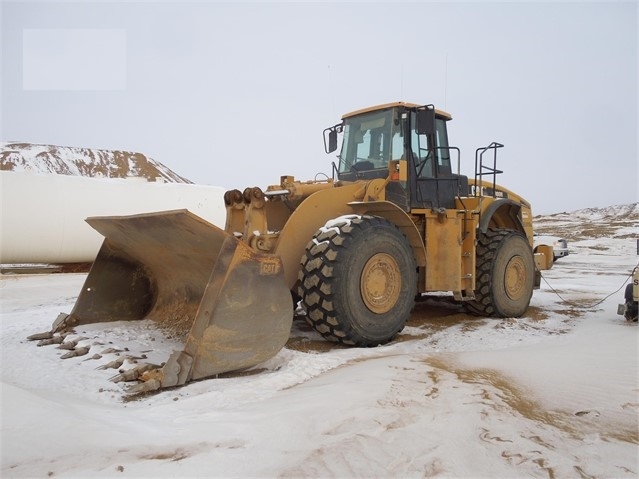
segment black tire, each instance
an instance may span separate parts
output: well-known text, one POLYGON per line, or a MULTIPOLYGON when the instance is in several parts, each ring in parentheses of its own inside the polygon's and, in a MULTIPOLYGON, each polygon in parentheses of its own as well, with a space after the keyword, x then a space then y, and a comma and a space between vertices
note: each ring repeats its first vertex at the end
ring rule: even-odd
POLYGON ((301 263, 298 294, 302 299, 301 305, 306 310, 308 323, 325 338, 332 341, 363 347, 375 346, 390 341, 404 326, 413 308, 417 289, 417 277, 416 266, 412 250, 406 238, 397 227, 383 218, 370 216, 356 217, 336 221, 334 227, 320 229, 308 245, 301 263))
POLYGON ((476 280, 475 299, 465 303, 467 310, 476 315, 496 317, 521 317, 528 308, 534 287, 535 267, 532 249, 526 237, 519 232, 507 230, 488 230, 486 234, 479 233, 476 255, 476 280))
POLYGON ((625 312, 624 316, 627 321, 634 322, 638 322, 638 317, 639 307, 637 302, 633 301, 633 284, 631 283, 626 286, 624 294, 625 304, 625 312))
POLYGON ((631 303, 633 300, 633 285, 634 284, 631 283, 627 284, 624 293, 624 298, 627 303, 631 303))

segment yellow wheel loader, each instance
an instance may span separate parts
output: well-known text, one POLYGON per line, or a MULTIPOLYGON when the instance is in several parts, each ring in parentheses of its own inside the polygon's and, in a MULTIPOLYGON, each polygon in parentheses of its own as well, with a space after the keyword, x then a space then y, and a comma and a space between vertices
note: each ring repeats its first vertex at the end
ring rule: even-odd
POLYGON ((336 152, 341 135, 341 149, 330 179, 301 182, 288 175, 265 190, 256 187, 228 191, 223 198, 228 212, 224 231, 185 210, 116 217, 88 217, 87 222, 106 237, 71 313, 59 315, 47 337, 58 335, 76 326, 95 322, 150 319, 184 342, 183 350, 174 351, 164 364, 141 373, 131 392, 147 391, 253 367, 278 353, 289 337, 295 306, 299 302, 310 325, 328 340, 363 347, 387 343, 402 330, 418 295, 431 292, 450 292, 471 314, 513 318, 525 314, 534 288, 539 287, 540 270, 552 267, 552 247, 542 247, 533 253, 532 213, 529 202, 496 183, 498 142, 476 150, 474 179, 459 174, 460 150, 448 144, 447 124, 452 116, 431 106, 397 102, 354 111, 343 116, 341 122, 323 131, 326 153, 336 152))

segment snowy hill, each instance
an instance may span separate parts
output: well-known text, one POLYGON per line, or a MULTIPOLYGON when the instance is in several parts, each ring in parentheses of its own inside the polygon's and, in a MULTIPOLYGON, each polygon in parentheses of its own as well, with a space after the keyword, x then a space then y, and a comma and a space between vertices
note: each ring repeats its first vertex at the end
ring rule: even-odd
POLYGON ((115 150, 107 150, 26 143, 0 143, 0 170, 20 172, 43 173, 50 173, 64 175, 92 177, 117 178, 143 177, 152 182, 158 181, 174 183, 193 183, 180 176, 162 164, 138 152, 115 150))
POLYGON ((215 186, 197 185, 175 173, 164 165, 138 152, 96 149, 25 143, 0 143, 0 203, 8 206, 0 213, 0 264, 31 264, 36 263, 59 264, 92 262, 105 238, 86 223, 85 218, 93 216, 128 215, 164 210, 187 209, 213 224, 224 224, 225 214, 223 199, 224 188, 215 186))
POLYGON ((570 212, 565 212, 535 217, 533 221, 535 230, 540 233, 560 236, 572 242, 588 239, 606 238, 627 239, 637 238, 639 229, 639 203, 623 205, 616 205, 603 208, 588 208, 570 212))

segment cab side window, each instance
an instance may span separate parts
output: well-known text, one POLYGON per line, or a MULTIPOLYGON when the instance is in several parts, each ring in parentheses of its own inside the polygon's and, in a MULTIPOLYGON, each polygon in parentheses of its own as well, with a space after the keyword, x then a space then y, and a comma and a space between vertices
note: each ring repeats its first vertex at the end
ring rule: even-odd
POLYGON ((437 118, 435 121, 435 142, 436 140, 435 148, 436 152, 438 176, 447 175, 452 174, 452 170, 450 156, 450 152, 447 135, 446 125, 445 120, 437 118))
MULTIPOLYGON (((419 135, 414 128, 412 131, 411 146, 418 178, 431 178, 435 177, 448 176, 452 174, 449 145, 445 120, 437 118, 435 119, 434 145, 429 144, 429 140, 428 135, 419 135)), ((416 120, 416 116, 413 112, 412 119, 414 125, 416 120)))
MULTIPOLYGON (((411 133, 411 149, 418 179, 419 178, 431 178, 435 176, 433 169, 432 153, 429 148, 427 135, 422 135, 418 134, 415 127, 413 127, 411 133)), ((413 111, 411 114, 411 125, 416 125, 416 115, 413 111)))

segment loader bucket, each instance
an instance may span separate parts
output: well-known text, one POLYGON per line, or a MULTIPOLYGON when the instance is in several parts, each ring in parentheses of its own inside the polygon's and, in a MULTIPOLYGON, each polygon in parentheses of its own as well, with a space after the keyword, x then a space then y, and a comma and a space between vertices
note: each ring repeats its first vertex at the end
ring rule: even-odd
POLYGON ((184 338, 183 351, 174 351, 161 369, 146 375, 150 382, 140 390, 179 385, 192 380, 252 367, 276 355, 288 339, 293 316, 293 307, 290 292, 285 283, 282 264, 278 256, 258 253, 231 235, 186 210, 178 210, 130 216, 94 217, 85 220, 105 238, 74 307, 69 316, 54 324, 54 331, 83 324, 110 321, 151 319, 173 336, 184 338))

